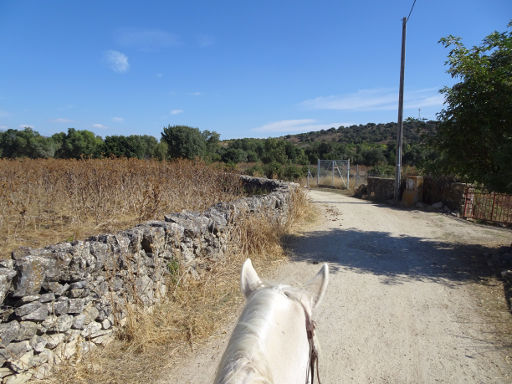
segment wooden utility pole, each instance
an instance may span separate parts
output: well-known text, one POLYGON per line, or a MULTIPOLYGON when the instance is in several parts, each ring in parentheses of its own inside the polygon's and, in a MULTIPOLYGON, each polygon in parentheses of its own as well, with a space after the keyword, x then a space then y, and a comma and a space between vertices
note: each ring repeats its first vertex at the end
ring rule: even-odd
POLYGON ((396 161, 395 186, 394 191, 394 200, 398 201, 399 197, 401 178, 402 147, 403 135, 403 102, 404 80, 405 55, 406 37, 406 27, 407 19, 404 17, 402 20, 402 35, 401 58, 400 81, 399 95, 398 118, 397 138, 396 161))

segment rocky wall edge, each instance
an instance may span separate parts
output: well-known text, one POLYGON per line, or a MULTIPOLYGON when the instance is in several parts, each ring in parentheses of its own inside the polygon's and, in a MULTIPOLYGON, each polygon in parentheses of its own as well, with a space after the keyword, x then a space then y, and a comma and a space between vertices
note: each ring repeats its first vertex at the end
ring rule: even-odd
POLYGON ((202 212, 185 212, 166 215, 163 221, 150 221, 117 233, 94 236, 84 241, 66 242, 38 249, 22 248, 14 252, 11 259, 0 261, 0 381, 7 384, 22 383, 32 378, 43 378, 49 374, 53 366, 78 353, 83 353, 113 340, 115 330, 125 325, 128 305, 150 308, 165 298, 167 292, 166 277, 173 272, 176 265, 198 279, 205 270, 204 265, 222 259, 231 239, 231 231, 242 216, 260 212, 270 213, 275 220, 286 221, 291 201, 291 191, 296 184, 267 179, 242 176, 242 181, 247 190, 260 193, 227 203, 220 203, 202 212))

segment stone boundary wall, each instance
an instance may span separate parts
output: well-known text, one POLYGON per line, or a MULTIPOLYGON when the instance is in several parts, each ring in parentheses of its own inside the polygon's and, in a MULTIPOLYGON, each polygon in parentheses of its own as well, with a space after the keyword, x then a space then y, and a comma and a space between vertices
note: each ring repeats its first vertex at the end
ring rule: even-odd
POLYGON ((394 197, 394 179, 390 178, 374 177, 368 177, 367 182, 367 194, 369 199, 379 201, 383 201, 392 200, 394 197))
POLYGON ((441 202, 451 210, 461 212, 464 204, 464 192, 468 185, 464 183, 456 182, 450 178, 440 178, 424 177, 423 192, 423 202, 432 205, 441 202))
POLYGON ((166 296, 166 276, 175 272, 177 266, 198 278, 207 271, 207 264, 223 258, 237 221, 245 215, 257 212, 266 212, 277 220, 286 221, 291 200, 291 191, 297 184, 242 176, 242 181, 248 191, 258 194, 228 203, 220 203, 202 212, 185 212, 166 215, 164 221, 150 221, 117 233, 94 236, 84 241, 66 242, 39 249, 22 248, 14 252, 11 259, 0 261, 0 381, 5 384, 22 383, 32 378, 43 378, 49 374, 53 366, 77 353, 86 352, 98 345, 104 345, 110 341, 116 328, 124 325, 128 307, 134 304, 148 309, 166 296))

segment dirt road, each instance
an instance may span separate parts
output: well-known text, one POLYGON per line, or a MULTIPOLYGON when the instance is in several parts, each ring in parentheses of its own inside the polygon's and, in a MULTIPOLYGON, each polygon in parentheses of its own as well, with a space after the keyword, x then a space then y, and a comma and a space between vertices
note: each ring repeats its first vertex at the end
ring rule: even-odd
MULTIPOLYGON (((316 224, 290 240, 289 245, 294 261, 283 265, 273 278, 277 281, 301 282, 310 277, 318 270, 320 262, 329 262, 331 271, 330 286, 316 316, 321 347, 320 372, 323 383, 512 383, 512 349, 506 340, 500 340, 495 333, 512 321, 499 290, 499 284, 489 276, 482 254, 497 246, 511 244, 512 231, 479 226, 442 214, 397 209, 344 196, 333 192, 311 191, 310 195, 322 218, 316 224), (485 309, 490 305, 495 311, 488 317, 485 309)), ((229 328, 172 372, 167 372, 161 383, 210 383, 230 332, 229 328)))

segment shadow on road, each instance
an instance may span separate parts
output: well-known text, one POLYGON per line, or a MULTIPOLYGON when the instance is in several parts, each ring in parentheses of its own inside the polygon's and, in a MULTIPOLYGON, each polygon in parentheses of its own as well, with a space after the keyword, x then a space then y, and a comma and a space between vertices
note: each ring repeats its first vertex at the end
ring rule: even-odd
POLYGON ((346 269, 360 273, 371 273, 383 277, 383 284, 399 284, 411 279, 426 281, 434 281, 447 285, 452 285, 477 281, 485 284, 485 278, 497 275, 496 267, 489 266, 486 254, 499 253, 499 249, 486 247, 481 245, 466 245, 432 241, 410 236, 392 237, 389 233, 372 231, 366 232, 351 230, 334 229, 336 230, 309 232, 306 237, 296 236, 288 237, 285 244, 294 259, 315 263, 329 262, 332 274, 346 269))

